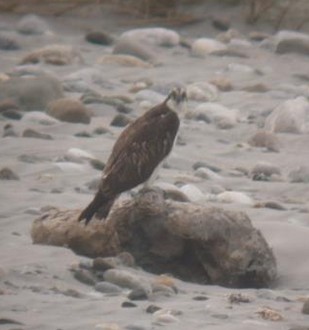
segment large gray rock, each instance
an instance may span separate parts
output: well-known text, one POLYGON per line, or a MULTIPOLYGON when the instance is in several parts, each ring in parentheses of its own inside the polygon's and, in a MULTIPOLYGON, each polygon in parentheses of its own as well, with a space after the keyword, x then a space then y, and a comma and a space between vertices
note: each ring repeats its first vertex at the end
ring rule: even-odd
POLYGON ((293 31, 281 31, 275 36, 276 44, 276 52, 280 54, 291 53, 297 53, 307 55, 309 55, 309 35, 307 34, 302 33, 293 31))
POLYGON ((0 82, 0 100, 6 100, 10 99, 14 101, 22 110, 29 111, 33 111, 38 110, 42 111, 46 109, 48 103, 52 101, 62 97, 63 93, 61 83, 56 79, 50 76, 44 76, 23 78, 21 77, 12 78, 8 80, 0 82))
POLYGON ((294 133, 298 134, 306 132, 309 112, 309 102, 303 97, 298 97, 292 100, 288 100, 276 107, 266 119, 265 124, 265 129, 277 133, 294 133))
POLYGON ((141 42, 134 39, 128 38, 120 38, 116 43, 114 47, 113 52, 115 54, 122 54, 134 56, 144 61, 155 62, 156 62, 156 58, 154 55, 155 53, 151 51, 151 49, 146 45, 141 42))
POLYGON ((156 273, 170 273, 181 279, 201 283, 216 284, 233 287, 268 287, 276 277, 276 262, 272 252, 259 230, 255 229, 247 215, 242 212, 229 211, 219 208, 201 206, 191 203, 182 203, 164 199, 162 190, 148 190, 140 193, 131 198, 117 202, 114 206, 106 220, 93 219, 87 226, 77 221, 80 210, 65 210, 51 209, 37 219, 33 223, 31 234, 34 243, 67 246, 77 253, 94 257, 99 256, 106 257, 126 251, 133 255, 137 265, 148 271, 156 273))
POLYGON ((17 29, 21 34, 30 35, 32 35, 51 34, 51 32, 48 25, 43 19, 36 15, 31 14, 25 16, 19 21, 17 25, 17 29))

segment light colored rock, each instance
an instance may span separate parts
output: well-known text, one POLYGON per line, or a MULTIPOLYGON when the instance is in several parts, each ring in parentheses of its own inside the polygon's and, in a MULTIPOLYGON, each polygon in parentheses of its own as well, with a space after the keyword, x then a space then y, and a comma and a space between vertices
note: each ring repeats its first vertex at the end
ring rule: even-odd
POLYGON ((141 90, 135 94, 135 97, 136 101, 147 101, 151 103, 152 104, 157 104, 163 102, 165 98, 165 96, 159 93, 152 90, 146 89, 142 90, 141 90))
POLYGON ((63 98, 49 103, 47 113, 51 116, 61 121, 69 122, 74 123, 80 123, 89 124, 91 120, 91 116, 92 114, 90 110, 84 106, 82 102, 73 99, 67 98, 63 98))
POLYGON ((290 171, 289 175, 288 175, 291 182, 298 183, 302 182, 303 183, 309 183, 309 167, 305 165, 304 165, 290 171))
POLYGON ((42 112, 36 111, 31 111, 26 113, 25 113, 22 119, 23 121, 28 122, 37 123, 43 125, 54 125, 60 122, 56 119, 42 112))
POLYGON ((97 59, 97 63, 100 64, 113 64, 128 67, 135 67, 148 68, 152 66, 147 62, 140 59, 136 57, 131 55, 113 54, 111 55, 104 55, 104 56, 97 59))
POLYGON ((206 38, 202 38, 194 41, 192 45, 192 55, 194 56, 203 58, 212 53, 218 51, 225 50, 226 46, 222 43, 221 42, 214 39, 206 38))
POLYGON ((190 201, 195 202, 202 201, 205 197, 205 196, 201 190, 197 187, 194 185, 190 184, 186 184, 180 188, 180 191, 185 194, 190 201))
POLYGON ((65 154, 64 158, 68 161, 79 163, 83 162, 85 160, 90 161, 88 160, 95 159, 95 158, 92 154, 84 150, 77 148, 70 148, 65 154))
POLYGON ((43 19, 36 15, 31 14, 25 16, 18 22, 17 27, 18 32, 28 35, 41 35, 43 34, 48 35, 52 35, 52 33, 48 25, 43 19))
POLYGON ((67 45, 59 45, 55 44, 53 45, 45 46, 45 47, 35 50, 24 56, 20 64, 34 64, 42 62, 54 65, 67 65, 75 63, 83 63, 83 59, 80 53, 71 46, 67 45))
POLYGON ((127 288, 134 290, 141 289, 147 293, 147 295, 150 295, 152 291, 151 286, 152 285, 139 276, 129 271, 121 269, 110 269, 104 272, 104 280, 108 282, 112 283, 120 287, 127 288))
POLYGON ((274 133, 263 130, 258 130, 254 135, 249 138, 248 142, 250 146, 261 148, 266 148, 268 151, 279 152, 280 148, 280 143, 278 138, 274 133))
POLYGON ((241 204, 251 206, 255 205, 253 199, 244 193, 235 191, 226 191, 217 195, 217 200, 220 202, 241 204))
POLYGON ((252 169, 250 174, 253 180, 262 181, 268 181, 273 175, 277 175, 280 176, 281 174, 280 168, 277 166, 268 162, 259 162, 252 169))
POLYGON ((127 38, 120 38, 115 44, 113 50, 113 54, 121 54, 134 56, 144 61, 149 61, 147 62, 155 63, 157 62, 157 58, 148 46, 141 42, 139 42, 133 39, 127 38))
POLYGON ((179 34, 175 31, 170 29, 155 27, 157 28, 145 28, 135 29, 124 32, 121 36, 121 38, 128 38, 139 41, 139 42, 153 45, 158 46, 162 46, 171 47, 179 45, 180 38, 179 34))
POLYGON ((15 77, 5 81, 0 82, 0 99, 12 99, 22 110, 29 111, 34 111, 38 110, 43 111, 46 109, 48 103, 59 98, 63 97, 63 93, 61 83, 55 78, 50 76, 42 75, 37 77, 15 77))
POLYGON ((292 100, 288 100, 276 107, 266 119, 265 124, 265 129, 277 133, 291 133, 298 134, 306 132, 306 122, 308 121, 309 107, 309 102, 303 97, 298 97, 292 100))
POLYGON ((188 85, 186 88, 187 96, 189 100, 192 100, 200 102, 210 102, 218 100, 219 94, 218 90, 216 86, 207 82, 199 82, 188 85))
POLYGON ((201 116, 205 116, 210 122, 214 122, 218 128, 227 129, 234 127, 237 124, 239 116, 239 111, 235 109, 229 109, 222 105, 215 103, 209 102, 207 103, 202 103, 197 106, 194 110, 187 112, 186 117, 189 118, 195 118, 199 119, 201 116))
POLYGON ((243 74, 255 74, 256 72, 256 70, 250 66, 249 65, 234 63, 230 63, 227 68, 229 70, 227 71, 243 74))
POLYGON ((223 43, 228 43, 232 41, 230 40, 236 39, 240 39, 240 40, 244 39, 244 37, 238 30, 234 29, 229 29, 228 31, 218 34, 219 35, 215 38, 218 40, 223 43))
POLYGON ((203 167, 199 167, 195 172, 195 175, 201 178, 216 181, 221 181, 223 179, 222 176, 219 175, 213 171, 207 168, 203 167))
POLYGON ((173 313, 169 310, 162 309, 157 311, 153 314, 154 318, 154 322, 159 324, 163 324, 170 323, 179 322, 179 320, 175 315, 174 317, 173 313))
POLYGON ((55 167, 56 167, 62 171, 65 172, 69 173, 72 172, 85 172, 87 168, 85 165, 81 164, 79 164, 71 162, 67 162, 63 161, 65 162, 57 162, 53 163, 55 167))

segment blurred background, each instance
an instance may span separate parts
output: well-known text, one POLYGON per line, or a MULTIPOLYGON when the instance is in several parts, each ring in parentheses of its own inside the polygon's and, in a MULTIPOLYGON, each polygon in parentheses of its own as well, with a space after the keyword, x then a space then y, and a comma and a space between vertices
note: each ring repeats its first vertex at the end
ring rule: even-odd
POLYGON ((236 20, 241 23, 258 26, 260 25, 267 26, 274 31, 281 29, 289 29, 301 31, 309 31, 309 0, 219 0, 215 1, 211 0, 0 0, 0 12, 5 13, 21 14, 30 13, 34 13, 42 15, 61 16, 65 16, 98 17, 107 13, 122 16, 122 24, 149 25, 176 26, 190 24, 205 20, 213 15, 226 14, 228 20, 236 20))

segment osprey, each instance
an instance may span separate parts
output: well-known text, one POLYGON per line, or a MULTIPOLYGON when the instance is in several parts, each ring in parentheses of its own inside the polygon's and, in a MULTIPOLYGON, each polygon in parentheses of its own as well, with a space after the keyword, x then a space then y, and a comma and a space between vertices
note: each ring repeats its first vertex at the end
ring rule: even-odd
POLYGON ((172 150, 179 127, 180 122, 177 112, 181 111, 185 104, 187 99, 185 90, 178 88, 174 88, 169 94, 165 100, 160 104, 152 108, 129 125, 120 135, 118 139, 115 143, 110 156, 103 171, 98 191, 93 200, 82 212, 79 217, 79 221, 85 219, 86 225, 96 213, 101 218, 106 218, 115 200, 121 193, 129 190, 143 183, 148 185, 155 171, 172 150))

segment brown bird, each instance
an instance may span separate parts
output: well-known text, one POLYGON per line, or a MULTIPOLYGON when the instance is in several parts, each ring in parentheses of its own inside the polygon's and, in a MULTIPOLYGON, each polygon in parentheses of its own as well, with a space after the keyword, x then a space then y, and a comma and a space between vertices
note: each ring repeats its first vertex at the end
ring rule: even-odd
POLYGON ((171 91, 165 100, 160 104, 152 108, 125 128, 115 143, 110 156, 103 171, 103 175, 97 192, 92 202, 83 210, 78 219, 80 222, 85 218, 86 225, 96 213, 101 218, 106 218, 115 200, 121 193, 129 190, 143 183, 148 186, 152 180, 156 170, 162 162, 169 154, 173 147, 179 127, 180 121, 177 113, 183 110, 187 99, 185 90, 178 87, 171 91))

